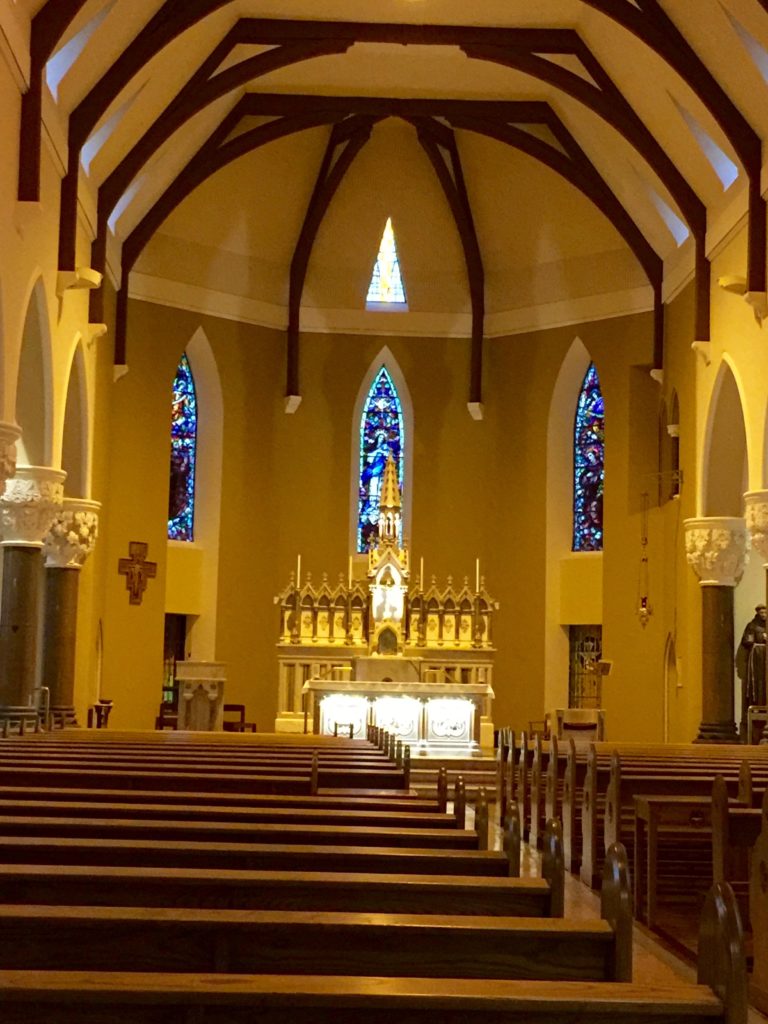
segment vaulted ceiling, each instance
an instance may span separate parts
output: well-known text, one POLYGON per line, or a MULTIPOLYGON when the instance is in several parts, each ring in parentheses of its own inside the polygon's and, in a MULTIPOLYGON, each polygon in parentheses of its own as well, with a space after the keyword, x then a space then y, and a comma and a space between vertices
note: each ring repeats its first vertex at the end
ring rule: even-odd
MULTIPOLYGON (((38 196, 42 123, 53 101, 68 137, 68 172, 62 183, 59 269, 76 268, 78 203, 94 203, 98 213, 90 265, 122 275, 116 359, 124 361, 127 280, 130 270, 163 276, 170 268, 212 288, 231 289, 288 308, 289 351, 297 349, 300 307, 360 308, 384 221, 393 215, 412 312, 472 313, 473 393, 479 401, 479 365, 485 318, 509 308, 583 295, 596 275, 608 275, 617 290, 647 287, 656 311, 655 363, 661 365, 664 279, 687 258, 697 275, 697 338, 708 338, 709 262, 715 227, 749 217, 748 290, 766 291, 766 215, 761 186, 762 140, 768 136, 768 0, 490 0, 470 7, 464 0, 260 0, 18 0, 19 15, 29 20, 32 85, 24 100, 18 195, 33 202, 38 196)), ((288 394, 299 389, 289 363, 288 394)), ((95 294, 91 319, 102 312, 95 294)))

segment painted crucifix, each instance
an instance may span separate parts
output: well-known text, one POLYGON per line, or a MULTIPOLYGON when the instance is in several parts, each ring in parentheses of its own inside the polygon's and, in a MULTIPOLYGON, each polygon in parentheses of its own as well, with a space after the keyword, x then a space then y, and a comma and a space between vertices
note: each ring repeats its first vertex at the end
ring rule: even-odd
POLYGON ((118 566, 118 573, 126 577, 126 588, 130 593, 129 603, 135 605, 141 604, 144 591, 146 590, 149 579, 155 578, 157 574, 157 563, 147 561, 148 544, 144 542, 133 542, 129 543, 129 557, 119 559, 118 566))

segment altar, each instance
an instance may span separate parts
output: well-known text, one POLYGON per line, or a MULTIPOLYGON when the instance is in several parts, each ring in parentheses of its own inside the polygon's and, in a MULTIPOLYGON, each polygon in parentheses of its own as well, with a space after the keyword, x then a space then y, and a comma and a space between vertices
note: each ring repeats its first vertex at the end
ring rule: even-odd
POLYGON ((322 678, 308 681, 303 687, 307 720, 313 733, 323 735, 347 734, 351 726, 352 738, 365 739, 368 724, 384 729, 412 747, 414 753, 425 748, 478 749, 481 744, 481 723, 486 703, 494 696, 491 687, 485 684, 394 682, 390 680, 341 682, 322 678))
POLYGON ((364 579, 354 578, 352 557, 346 581, 342 575, 333 588, 325 575, 317 586, 308 575, 302 583, 299 563, 285 590, 275 598, 281 612, 278 648, 279 684, 276 732, 348 733, 364 739, 368 724, 382 727, 418 751, 433 748, 470 750, 493 746, 493 614, 499 607, 486 589, 477 563, 474 589, 466 576, 458 586, 451 576, 442 588, 434 577, 426 588, 422 563, 417 581, 412 582, 410 552, 402 539, 401 498, 395 464, 390 456, 385 467, 379 498, 378 535, 373 537, 366 556, 367 568, 364 579))

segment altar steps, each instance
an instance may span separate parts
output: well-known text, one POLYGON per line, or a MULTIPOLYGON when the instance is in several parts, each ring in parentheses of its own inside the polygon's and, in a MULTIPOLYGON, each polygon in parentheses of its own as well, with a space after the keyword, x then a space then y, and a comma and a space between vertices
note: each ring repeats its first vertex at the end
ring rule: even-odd
POLYGON ((495 800, 497 771, 496 758, 490 754, 473 757, 462 757, 432 755, 413 757, 411 769, 411 787, 417 791, 420 796, 433 796, 436 790, 438 771, 443 765, 447 769, 449 786, 449 799, 453 798, 453 789, 456 779, 459 775, 463 776, 468 798, 473 801, 480 787, 485 787, 489 802, 495 800))

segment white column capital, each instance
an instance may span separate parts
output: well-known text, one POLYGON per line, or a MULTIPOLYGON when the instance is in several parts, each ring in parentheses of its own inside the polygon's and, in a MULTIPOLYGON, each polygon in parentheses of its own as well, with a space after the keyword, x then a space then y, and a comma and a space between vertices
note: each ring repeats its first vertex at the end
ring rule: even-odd
POLYGON ((744 519, 740 517, 707 517, 685 520, 685 545, 687 561, 697 575, 702 586, 724 586, 735 587, 741 578, 748 557, 749 539, 744 519))
POLYGON ((86 499, 64 498, 63 506, 55 512, 53 523, 44 540, 45 567, 50 568, 80 569, 94 549, 98 536, 98 532, 100 503, 86 499))
POLYGON ((768 563, 768 490, 746 492, 744 496, 745 504, 745 522, 751 538, 752 545, 759 553, 764 563, 768 563))
POLYGON ((4 493, 0 499, 0 525, 3 546, 20 546, 42 548, 44 539, 53 522, 56 512, 63 504, 63 485, 66 475, 65 471, 39 466, 17 466, 15 475, 6 481, 4 493))
POLYGON ((16 468, 16 442, 21 435, 21 428, 14 423, 6 422, 0 422, 0 488, 1 490, 6 480, 14 476, 16 468))

